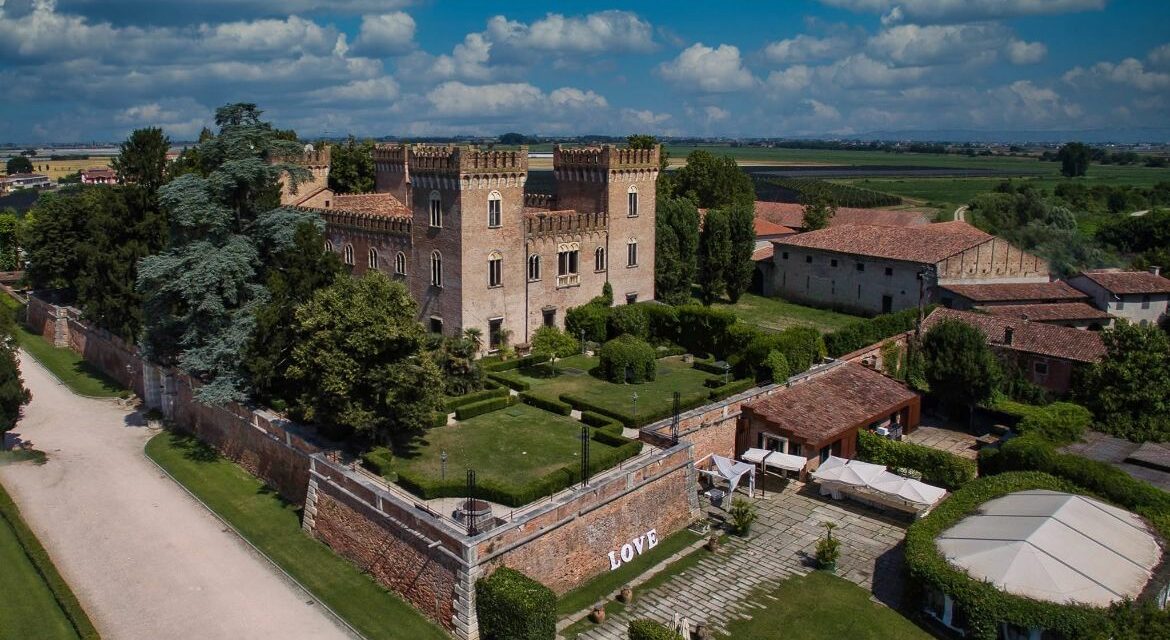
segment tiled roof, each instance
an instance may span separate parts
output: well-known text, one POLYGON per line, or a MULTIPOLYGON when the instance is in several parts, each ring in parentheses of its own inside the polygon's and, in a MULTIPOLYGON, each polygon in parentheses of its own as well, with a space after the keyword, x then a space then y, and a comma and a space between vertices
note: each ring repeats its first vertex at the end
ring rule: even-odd
MULTIPOLYGON (((839 207, 830 222, 830 227, 849 224, 862 224, 900 227, 924 225, 931 221, 922 212, 839 207)), ((755 201, 755 211, 757 219, 762 218, 772 223, 798 229, 803 227, 803 205, 796 203, 787 203, 755 201)))
POLYGON ((334 194, 331 208, 351 212, 390 216, 408 216, 412 213, 406 206, 393 195, 389 193, 364 193, 360 194, 334 194))
POLYGON ((90 177, 103 177, 112 178, 116 177, 116 173, 113 169, 107 168, 89 168, 87 169, 83 169, 80 173, 85 176, 90 177))
POLYGON ((834 440, 859 424, 886 417, 899 405, 915 398, 917 394, 896 381, 856 363, 844 362, 822 373, 746 405, 746 409, 811 443, 822 443, 834 440))
POLYGON ((757 238, 763 237, 791 235, 797 233, 797 230, 787 226, 776 224, 757 216, 754 221, 755 234, 757 238))
POLYGON ((774 246, 769 243, 765 246, 757 246, 752 255, 752 260, 757 262, 763 260, 771 261, 774 254, 774 246))
POLYGON ((964 222, 955 221, 910 227, 887 227, 868 225, 842 225, 796 235, 773 241, 778 246, 790 246, 904 261, 932 264, 993 239, 990 235, 964 222))
POLYGON ((1004 303, 1055 302, 1059 301, 1066 302, 1088 300, 1088 295, 1062 281, 1044 283, 1015 283, 957 284, 940 285, 940 289, 952 292, 976 303, 1004 303))
POLYGON ((936 324, 946 319, 959 320, 977 328, 987 336, 988 343, 994 347, 1083 362, 1096 362, 1104 356, 1105 350, 1100 335, 1096 332, 995 315, 940 308, 935 310, 924 320, 923 329, 928 330, 936 324), (1008 328, 1011 328, 1011 343, 1007 344, 1008 328))
POLYGON ((1087 271, 1080 274, 1112 293, 1119 294, 1170 293, 1170 279, 1145 271, 1087 271))
POLYGON ((1106 312, 1100 310, 1085 302, 1060 302, 1058 303, 1007 305, 993 305, 979 308, 984 312, 995 315, 1024 319, 1040 322, 1051 321, 1080 320, 1108 320, 1111 316, 1106 312))

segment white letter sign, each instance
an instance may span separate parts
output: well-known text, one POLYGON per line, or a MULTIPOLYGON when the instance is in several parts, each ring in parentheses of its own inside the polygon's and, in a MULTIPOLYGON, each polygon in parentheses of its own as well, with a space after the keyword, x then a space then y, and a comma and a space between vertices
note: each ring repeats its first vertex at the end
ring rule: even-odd
POLYGON ((659 539, 656 530, 652 529, 645 534, 634 538, 630 543, 626 543, 621 546, 618 551, 611 551, 607 553, 611 571, 617 569, 624 563, 631 562, 635 557, 640 555, 646 551, 653 548, 658 545, 659 539))

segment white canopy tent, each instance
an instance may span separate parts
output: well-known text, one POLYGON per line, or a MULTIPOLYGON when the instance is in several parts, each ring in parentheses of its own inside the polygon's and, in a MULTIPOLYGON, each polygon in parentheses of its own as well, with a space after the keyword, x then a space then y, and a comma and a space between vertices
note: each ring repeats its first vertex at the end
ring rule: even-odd
POLYGON ((869 487, 877 491, 898 497, 908 502, 925 507, 930 507, 939 501, 946 493, 945 489, 933 486, 914 479, 904 477, 887 471, 883 472, 869 483, 869 487))
POLYGON ((934 507, 947 493, 944 489, 889 472, 885 466, 856 460, 848 460, 831 456, 810 475, 819 484, 822 495, 831 495, 835 499, 841 499, 846 494, 859 500, 877 505, 915 513, 920 516, 934 507))
POLYGON ((710 456, 714 469, 698 469, 702 473, 725 481, 729 483, 728 496, 734 493, 744 475, 748 475, 749 485, 749 493, 754 495, 755 481, 755 466, 714 454, 710 456))
POLYGON ((741 455, 741 460, 754 464, 761 464, 765 467, 770 467, 781 470, 799 472, 803 470, 808 460, 802 456, 794 455, 766 449, 751 448, 741 455))
POLYGON ((846 460, 832 455, 811 474, 813 478, 822 483, 835 483, 855 487, 864 487, 887 470, 885 466, 865 462, 858 460, 846 460))

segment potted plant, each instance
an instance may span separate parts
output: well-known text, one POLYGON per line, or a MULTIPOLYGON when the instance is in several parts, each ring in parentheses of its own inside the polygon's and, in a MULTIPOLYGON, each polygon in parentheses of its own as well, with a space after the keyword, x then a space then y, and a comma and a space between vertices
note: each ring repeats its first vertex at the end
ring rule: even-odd
POLYGON ((594 623, 599 624, 605 620, 606 614, 603 602, 598 602, 593 607, 589 615, 590 618, 594 623))
POLYGON ((622 587, 619 593, 618 598, 621 602, 628 605, 632 602, 634 596, 632 587, 627 584, 622 587))
POLYGON ((751 501, 741 498, 735 498, 732 503, 729 513, 731 520, 733 530, 735 534, 744 537, 748 536, 751 526, 757 518, 757 513, 756 506, 751 501))
POLYGON ((836 565, 840 555, 840 541, 832 536, 832 532, 837 524, 830 522, 822 523, 826 530, 826 535, 818 541, 816 549, 816 559, 818 568, 831 572, 835 571, 836 565))
POLYGON ((720 536, 717 534, 711 534, 708 539, 706 543, 706 547, 708 551, 713 552, 717 552, 719 548, 720 544, 720 536))

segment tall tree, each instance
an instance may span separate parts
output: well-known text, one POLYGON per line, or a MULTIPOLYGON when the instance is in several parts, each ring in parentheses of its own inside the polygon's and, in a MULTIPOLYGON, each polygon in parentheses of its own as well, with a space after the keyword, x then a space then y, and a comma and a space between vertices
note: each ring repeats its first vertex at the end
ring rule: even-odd
POLYGON ((56 193, 48 193, 41 196, 29 214, 30 219, 24 231, 22 240, 26 261, 26 275, 33 289, 72 289, 82 268, 81 247, 88 239, 86 220, 93 212, 90 208, 94 202, 87 198, 85 190, 56 193))
POLYGON ((1071 142, 1064 145, 1058 150, 1057 157, 1061 164, 1061 174, 1066 177, 1077 177, 1086 175, 1091 155, 1091 151, 1087 145, 1079 142, 1071 142))
POLYGON ((149 194, 154 195, 164 182, 167 170, 166 156, 170 146, 170 140, 160 128, 151 127, 134 130, 127 140, 121 144, 119 156, 112 161, 111 165, 117 173, 119 182, 140 185, 149 194))
POLYGON ((339 193, 365 193, 374 191, 375 181, 375 167, 373 157, 374 144, 372 140, 366 140, 359 143, 351 134, 344 144, 331 147, 331 163, 328 182, 330 188, 339 193))
POLYGON ((689 299, 692 293, 691 288, 696 275, 699 238, 699 215, 694 203, 684 198, 668 198, 657 201, 655 265, 655 285, 656 297, 670 303, 682 303, 689 299))
POLYGON ((705 215, 699 239, 698 252, 698 269, 696 278, 700 288, 700 293, 703 303, 709 305, 720 298, 725 289, 727 280, 726 271, 732 260, 732 250, 730 220, 726 212, 720 209, 710 209, 705 215))
POLYGON ((9 159, 6 164, 6 171, 8 175, 20 173, 29 173, 33 171, 33 166, 29 158, 22 155, 23 156, 16 156, 9 159))
POLYGON ((303 390, 297 399, 296 412, 338 439, 353 434, 368 441, 402 446, 424 431, 431 421, 432 412, 439 409, 443 382, 438 368, 424 348, 427 335, 416 319, 417 306, 405 286, 374 270, 359 278, 343 277, 327 288, 316 291, 311 300, 296 311, 297 338, 287 375, 303 390))
POLYGON ((727 213, 730 241, 730 260, 725 271, 726 292, 731 303, 736 303, 742 295, 750 286, 755 267, 752 257, 755 247, 754 205, 737 204, 728 208, 727 213))
POLYGON ((836 206, 821 195, 817 195, 812 197, 805 202, 803 208, 803 220, 802 224, 805 231, 813 231, 826 228, 828 227, 832 218, 836 213, 836 206))
POLYGON ((186 173, 161 188, 158 197, 171 222, 168 246, 163 252, 143 259, 139 267, 138 288, 143 295, 146 323, 143 344, 146 355, 157 363, 176 364, 203 383, 197 394, 201 402, 214 403, 243 399, 246 385, 243 357, 255 327, 255 312, 268 300, 262 259, 292 244, 299 225, 316 217, 309 213, 279 209, 279 179, 298 183, 310 177, 305 167, 282 159, 301 157, 302 144, 280 139, 270 124, 260 120, 261 111, 253 104, 231 104, 216 110, 217 135, 199 145, 198 152, 204 173, 186 173))
POLYGON ((1158 327, 1133 325, 1123 322, 1101 334, 1107 353, 1101 361, 1087 369, 1077 387, 1080 400, 1110 432, 1136 441, 1147 440, 1170 440, 1170 337, 1158 327))
POLYGON ((21 416, 23 407, 31 401, 31 394, 25 386, 21 377, 15 344, 15 323, 12 310, 3 306, 0 310, 0 450, 6 441, 5 433, 15 427, 21 416))
POLYGON ((953 410, 972 410, 975 404, 989 399, 1002 380, 1002 372, 999 362, 987 344, 985 335, 975 327, 958 320, 944 320, 930 329, 923 338, 922 347, 925 364, 925 376, 932 392, 946 406, 953 410))
POLYGON ((7 208, 0 212, 0 271, 13 271, 19 269, 20 265, 19 252, 19 236, 20 222, 15 209, 7 208))
POLYGON ((675 193, 692 200, 699 208, 713 208, 734 205, 752 206, 755 199, 755 189, 750 177, 740 169, 733 157, 724 155, 716 156, 704 150, 695 150, 687 156, 687 165, 674 173, 675 193))

